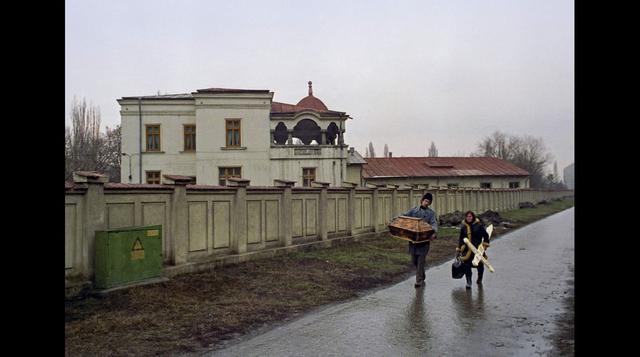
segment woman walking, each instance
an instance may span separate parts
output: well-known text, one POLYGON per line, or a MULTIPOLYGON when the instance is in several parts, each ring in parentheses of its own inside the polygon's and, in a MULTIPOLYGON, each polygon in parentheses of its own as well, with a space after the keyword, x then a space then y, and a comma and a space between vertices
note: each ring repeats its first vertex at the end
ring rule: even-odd
MULTIPOLYGON (((460 256, 465 270, 466 282, 466 288, 471 290, 472 282, 472 269, 473 268, 472 262, 475 255, 464 242, 463 239, 466 238, 471 242, 476 249, 483 245, 486 250, 489 246, 489 236, 482 222, 476 217, 475 213, 471 211, 467 211, 465 214, 465 218, 462 223, 460 232, 458 248, 457 246, 456 251, 460 256)), ((477 265, 478 275, 477 283, 482 285, 482 280, 484 269, 484 265, 481 260, 477 265)), ((487 257, 485 253, 484 257, 487 257)))

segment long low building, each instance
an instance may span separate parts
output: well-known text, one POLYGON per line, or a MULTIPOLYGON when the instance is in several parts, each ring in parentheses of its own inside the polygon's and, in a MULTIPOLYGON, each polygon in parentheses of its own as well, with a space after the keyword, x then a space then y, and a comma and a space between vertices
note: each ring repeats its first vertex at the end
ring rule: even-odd
POLYGON ((365 183, 375 184, 412 185, 423 185, 427 187, 447 187, 451 188, 458 187, 483 188, 529 188, 529 173, 509 162, 501 159, 489 157, 388 157, 386 158, 366 158, 366 164, 362 166, 362 178, 365 183))

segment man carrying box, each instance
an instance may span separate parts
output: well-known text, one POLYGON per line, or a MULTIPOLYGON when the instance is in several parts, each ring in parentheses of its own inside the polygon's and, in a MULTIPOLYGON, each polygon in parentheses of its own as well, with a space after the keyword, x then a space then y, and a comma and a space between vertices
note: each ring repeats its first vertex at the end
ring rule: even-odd
MULTIPOLYGON (((416 282, 414 286, 417 288, 421 287, 425 285, 425 259, 430 247, 430 242, 428 241, 421 243, 409 243, 409 253, 411 256, 412 262, 416 269, 416 282)), ((437 239, 437 223, 436 214, 429 206, 431 205, 433 198, 431 193, 426 193, 422 198, 419 205, 401 215, 406 216, 420 218, 427 223, 433 228, 434 232, 431 239, 437 239)))

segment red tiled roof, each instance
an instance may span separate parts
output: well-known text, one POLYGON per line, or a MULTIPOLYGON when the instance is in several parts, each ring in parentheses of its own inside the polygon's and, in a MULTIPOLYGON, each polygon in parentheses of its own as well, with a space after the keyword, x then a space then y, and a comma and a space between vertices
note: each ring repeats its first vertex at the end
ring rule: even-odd
POLYGON ((271 105, 271 112, 274 113, 279 113, 296 112, 305 110, 305 108, 296 106, 296 105, 278 102, 273 101, 271 105))
POLYGON ((344 114, 344 112, 340 112, 326 109, 327 110, 320 110, 313 108, 296 105, 273 101, 271 107, 271 113, 274 114, 291 113, 295 113, 307 110, 309 110, 321 113, 334 114, 344 114))
POLYGON ((319 111, 327 111, 328 109, 324 103, 319 99, 315 97, 312 95, 308 95, 308 96, 300 100, 297 104, 297 106, 305 108, 312 109, 319 111))
POLYGON ((444 177, 467 176, 529 176, 528 172, 502 159, 487 157, 395 157, 391 158, 366 158, 367 164, 363 166, 363 170, 362 174, 364 178, 383 177, 444 177))

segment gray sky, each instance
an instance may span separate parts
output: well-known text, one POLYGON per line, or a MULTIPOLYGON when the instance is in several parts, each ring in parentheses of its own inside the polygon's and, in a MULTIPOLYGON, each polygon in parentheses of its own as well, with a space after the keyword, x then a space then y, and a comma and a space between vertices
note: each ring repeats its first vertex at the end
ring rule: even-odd
POLYGON ((345 111, 355 118, 347 123, 346 142, 363 154, 369 141, 373 142, 378 155, 382 155, 385 142, 395 156, 424 156, 433 139, 441 157, 473 153, 480 138, 497 130, 518 135, 527 134, 541 137, 558 163, 559 171, 572 162, 574 155, 574 35, 573 1, 562 0, 474 1, 296 1, 88 1, 66 0, 65 84, 66 120, 73 95, 84 97, 101 107, 103 126, 113 126, 120 123, 116 99, 124 96, 190 92, 199 88, 218 87, 269 89, 275 92, 274 100, 294 104, 307 94, 307 80, 314 81, 314 92, 330 109, 345 111))

